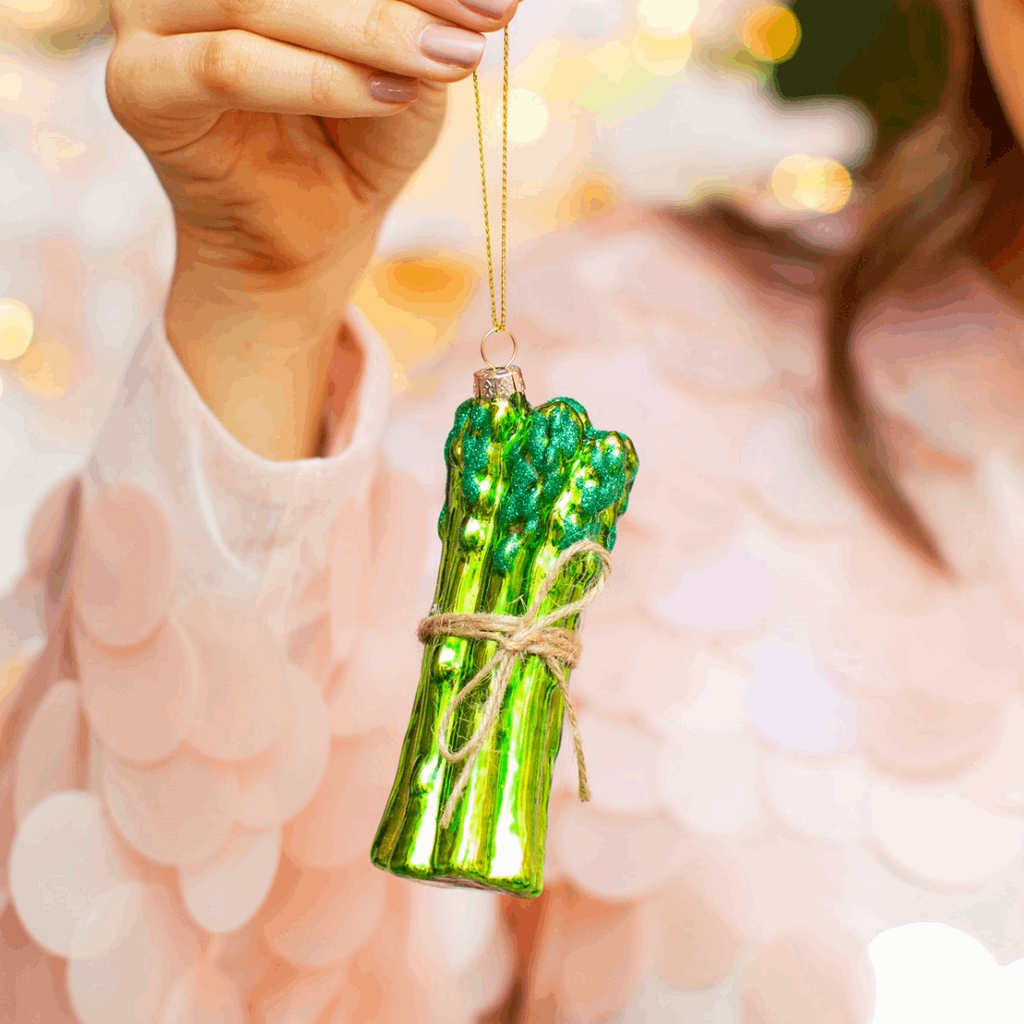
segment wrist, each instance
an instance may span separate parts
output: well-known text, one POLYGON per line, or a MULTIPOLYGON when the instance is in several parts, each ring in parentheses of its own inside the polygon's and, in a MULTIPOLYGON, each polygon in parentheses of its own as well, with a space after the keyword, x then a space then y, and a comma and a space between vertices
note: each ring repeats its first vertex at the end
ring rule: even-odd
POLYGON ((166 320, 168 335, 178 354, 188 359, 251 359, 258 347, 262 359, 274 358, 284 361, 301 352, 308 352, 328 343, 343 319, 351 287, 331 289, 306 286, 260 291, 226 287, 209 276, 185 273, 172 277, 166 304, 166 320))
MULTIPOLYGON (((205 403, 234 437, 258 454, 276 460, 310 457, 316 452, 334 352, 344 333, 345 308, 373 248, 366 246, 365 256, 352 248, 332 266, 320 265, 285 276, 241 274, 234 268, 217 269, 186 247, 181 248, 166 307, 166 331, 172 346, 205 403)), ((346 379, 333 381, 336 397, 342 400, 355 384, 359 368, 359 359, 343 361, 346 379)))
POLYGON ((347 242, 344 249, 308 262, 269 272, 240 267, 232 253, 206 247, 200 242, 183 238, 179 233, 178 251, 168 299, 168 316, 216 320, 228 315, 257 317, 280 331, 281 345, 285 346, 290 342, 309 345, 326 319, 339 319, 373 254, 375 233, 347 242))
MULTIPOLYGON (((316 226, 318 230, 301 232, 290 223, 299 217, 290 215, 287 225, 247 218, 217 217, 207 216, 201 224, 192 223, 175 211, 176 252, 174 275, 200 278, 227 294, 260 294, 271 295, 307 288, 316 291, 327 283, 358 278, 372 255, 384 213, 350 214, 340 230, 331 231, 326 225, 305 225, 306 229, 316 226)), ((314 211, 307 211, 303 221, 315 219, 314 211)))

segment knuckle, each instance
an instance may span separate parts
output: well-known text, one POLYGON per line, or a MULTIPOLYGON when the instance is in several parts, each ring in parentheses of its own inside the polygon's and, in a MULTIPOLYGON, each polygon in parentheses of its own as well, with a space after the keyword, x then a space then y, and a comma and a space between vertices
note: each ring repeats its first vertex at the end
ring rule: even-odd
POLYGON ((234 95, 237 90, 243 73, 244 57, 238 34, 232 31, 212 32, 196 50, 193 72, 197 80, 211 92, 227 97, 234 95))
POLYGON ((115 31, 115 34, 120 35, 126 22, 127 8, 127 4, 122 0, 113 0, 109 3, 108 12, 111 24, 115 31))
POLYGON ((138 106, 145 96, 145 77, 139 56, 135 48, 119 40, 113 48, 105 72, 105 89, 111 110, 117 120, 122 121, 127 112, 138 106))
POLYGON ((390 10, 392 6, 389 0, 374 0, 364 26, 364 42, 369 46, 375 49, 386 43, 390 34, 390 10))
POLYGON ((338 95, 339 78, 336 66, 328 57, 321 55, 314 61, 310 76, 310 99, 314 109, 330 108, 338 95))
POLYGON ((138 0, 109 0, 108 7, 108 16, 116 37, 120 38, 122 34, 133 28, 143 27, 146 23, 150 13, 146 5, 138 0))
POLYGON ((108 61, 105 74, 105 87, 109 105, 113 114, 118 117, 120 111, 126 103, 126 95, 130 94, 132 78, 130 56, 127 56, 123 45, 115 44, 108 61))
POLYGON ((123 43, 119 41, 113 47, 107 64, 105 73, 108 90, 113 86, 121 87, 129 77, 131 60, 123 43))
POLYGON ((263 13, 267 6, 267 0, 214 0, 215 6, 220 14, 231 22, 244 21, 255 17, 263 13))

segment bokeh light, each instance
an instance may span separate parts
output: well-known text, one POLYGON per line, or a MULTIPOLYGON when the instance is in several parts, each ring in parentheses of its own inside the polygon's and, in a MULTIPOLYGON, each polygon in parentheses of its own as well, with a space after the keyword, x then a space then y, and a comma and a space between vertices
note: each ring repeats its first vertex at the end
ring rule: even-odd
POLYGON ((425 256, 415 259, 400 259, 384 263, 379 269, 376 276, 378 288, 387 292, 390 302, 410 311, 437 316, 452 316, 461 308, 475 277, 467 266, 453 262, 450 258, 425 256))
POLYGON ((644 32, 638 32, 633 39, 631 53, 637 64, 654 75, 676 75, 684 69, 692 54, 693 46, 690 37, 686 34, 669 37, 664 37, 644 32))
MULTIPOLYGON (((530 89, 519 88, 510 90, 508 109, 508 138, 511 143, 523 145, 535 142, 545 134, 549 121, 549 111, 545 100, 537 93, 530 89)), ((500 131, 501 121, 501 112, 499 108, 496 115, 497 121, 495 128, 500 131)))
POLYGON ((801 154, 793 154, 780 161, 772 172, 770 186, 773 194, 780 204, 791 210, 809 210, 824 213, 835 213, 846 207, 852 192, 852 182, 849 171, 840 163, 834 160, 801 154))
POLYGON ((562 224, 571 223, 600 216, 608 212, 617 203, 617 198, 610 182, 603 179, 591 179, 584 180, 569 191, 560 206, 558 220, 562 224))
POLYGON ((601 118, 613 110, 618 102, 637 93, 651 78, 651 74, 639 66, 630 45, 617 40, 589 53, 587 60, 598 71, 575 93, 575 104, 601 118))
POLYGON ((638 0, 637 15, 644 28, 652 34, 663 36, 680 36, 687 33, 694 21, 699 10, 699 0, 638 0))
POLYGON ((64 395, 72 384, 76 375, 76 361, 68 347, 52 334, 41 334, 18 362, 19 379, 26 389, 42 398, 56 398, 64 395))
POLYGON ((24 78, 20 73, 16 72, 0 73, 0 100, 11 101, 17 100, 21 95, 24 83, 24 78))
POLYGON ((77 6, 76 0, 0 0, 0 16, 11 23, 30 30, 40 30, 50 28, 63 22, 67 19, 70 10, 77 6))
POLYGON ((31 310, 21 302, 15 299, 8 298, 0 300, 0 360, 9 361, 20 359, 26 352, 31 344, 35 329, 34 320, 31 310))
POLYGON ((589 61, 603 74, 610 80, 615 81, 622 78, 633 66, 633 61, 629 47, 617 40, 595 50, 589 55, 589 61))
POLYGON ((35 34, 44 49, 57 52, 78 48, 91 36, 103 30, 108 23, 106 0, 0 0, 0 21, 35 34), (58 34, 68 33, 67 39, 54 39, 58 34))
POLYGON ((13 19, 17 20, 19 15, 28 16, 51 13, 62 10, 66 5, 65 0, 5 0, 0 5, 5 14, 13 19))
POLYGON ((479 276, 477 269, 467 264, 462 257, 443 252, 399 254, 382 261, 363 278, 353 296, 354 303, 388 339, 388 349, 393 361, 395 392, 402 392, 408 385, 408 370, 421 360, 444 348, 452 341, 459 314, 468 302, 479 276))
POLYGON ((800 44, 801 32, 799 21, 788 7, 780 5, 758 6, 747 12, 741 28, 741 37, 747 50, 759 59, 768 62, 779 63, 792 57, 800 44))

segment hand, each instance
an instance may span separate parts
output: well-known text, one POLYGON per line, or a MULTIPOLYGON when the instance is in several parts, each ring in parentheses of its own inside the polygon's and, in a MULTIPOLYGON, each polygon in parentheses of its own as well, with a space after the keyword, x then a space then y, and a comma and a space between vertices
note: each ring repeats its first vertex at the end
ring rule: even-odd
POLYGON ((332 259, 339 245, 375 224, 432 148, 443 121, 446 85, 469 76, 481 59, 485 33, 502 28, 514 12, 515 0, 255 0, 113 0, 110 11, 118 36, 107 70, 107 90, 113 114, 145 151, 171 200, 180 241, 197 261, 269 282, 291 279, 332 259), (493 6, 499 17, 473 11, 493 6))
POLYGON ((515 12, 515 0, 111 0, 111 16, 118 36, 107 67, 107 92, 113 114, 145 151, 171 201, 179 250, 167 308, 167 334, 205 400, 236 437, 262 454, 281 459, 312 453, 331 355, 326 349, 339 335, 341 310, 369 260, 383 214, 435 144, 444 116, 447 84, 466 78, 480 61, 486 34, 502 28, 515 12), (256 419, 240 414, 243 409, 259 409, 256 419))

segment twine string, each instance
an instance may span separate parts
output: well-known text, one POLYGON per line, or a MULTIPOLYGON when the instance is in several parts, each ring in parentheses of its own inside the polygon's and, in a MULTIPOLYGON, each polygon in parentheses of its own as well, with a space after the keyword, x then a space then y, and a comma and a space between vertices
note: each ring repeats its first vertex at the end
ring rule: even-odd
POLYGON ((458 692, 446 709, 439 724, 437 740, 441 754, 450 764, 465 763, 443 810, 441 825, 447 827, 482 749, 495 728, 513 671, 519 659, 529 655, 541 656, 558 683, 572 731, 577 768, 579 797, 583 802, 590 799, 583 748, 574 707, 568 692, 566 669, 577 666, 582 647, 576 632, 555 624, 585 609, 605 587, 611 572, 610 554, 604 547, 590 540, 582 540, 562 552, 542 581, 531 605, 523 616, 490 614, 443 613, 423 618, 417 630, 422 643, 439 636, 492 641, 498 644, 496 652, 458 692), (596 553, 600 562, 598 573, 580 598, 538 618, 539 609, 565 566, 579 554, 596 553), (446 738, 455 711, 469 695, 490 678, 490 689, 479 723, 473 733, 459 749, 452 750, 446 738))

